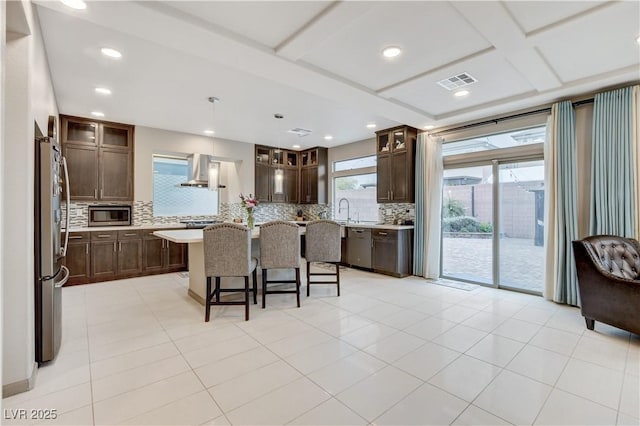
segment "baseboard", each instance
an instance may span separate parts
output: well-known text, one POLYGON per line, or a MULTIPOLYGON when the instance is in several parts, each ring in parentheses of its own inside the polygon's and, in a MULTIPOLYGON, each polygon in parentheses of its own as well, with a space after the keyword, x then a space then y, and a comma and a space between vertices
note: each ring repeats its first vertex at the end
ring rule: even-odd
POLYGON ((194 299, 199 303, 204 306, 205 302, 204 298, 203 298, 190 289, 188 289, 188 295, 194 299))
POLYGON ((32 373, 30 377, 16 382, 3 385, 2 393, 2 397, 4 398, 28 391, 34 388, 38 370, 38 365, 34 362, 32 373))

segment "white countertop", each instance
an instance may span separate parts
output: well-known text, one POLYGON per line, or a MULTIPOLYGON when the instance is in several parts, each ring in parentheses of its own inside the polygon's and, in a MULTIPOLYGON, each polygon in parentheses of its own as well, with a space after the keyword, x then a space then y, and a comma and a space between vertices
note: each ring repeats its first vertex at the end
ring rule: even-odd
MULTIPOLYGON (((203 241, 203 229, 175 229, 173 230, 165 230, 155 231, 154 235, 176 243, 198 243, 203 241)), ((413 229, 415 226, 403 225, 388 225, 366 224, 350 224, 348 225, 341 225, 346 227, 361 228, 370 228, 396 230, 413 229)), ((252 231, 252 239, 256 239, 259 238, 260 233, 258 225, 252 231)), ((300 235, 304 235, 306 231, 306 227, 300 227, 299 229, 300 235)))
MULTIPOLYGON (((186 228, 186 225, 182 223, 173 223, 169 224, 150 224, 126 226, 85 227, 71 227, 69 232, 109 231, 128 230, 161 229, 168 229, 181 230, 186 228)), ((414 225, 400 225, 384 224, 362 223, 352 223, 346 224, 342 223, 341 226, 345 227, 356 228, 384 229, 395 230, 401 230, 414 229, 414 225)), ((289 221, 294 223, 306 225, 309 221, 289 221)), ((189 231, 193 231, 190 228, 189 231)), ((260 225, 261 223, 256 224, 260 225)))
MULTIPOLYGON (((170 224, 146 224, 142 225, 120 226, 89 227, 71 227, 69 232, 77 232, 100 231, 136 230, 153 229, 184 229, 186 225, 182 223, 174 223, 170 224)), ((65 232, 64 228, 62 231, 65 232)))
POLYGON ((378 229, 399 230, 407 230, 414 229, 414 225, 402 225, 382 224, 378 224, 356 223, 351 223, 347 224, 342 224, 342 226, 353 228, 365 228, 378 229))
MULTIPOLYGON (((155 231, 154 235, 176 243, 198 243, 203 241, 203 229, 179 229, 177 230, 155 231)), ((251 235, 252 239, 258 239, 260 234, 259 227, 256 227, 252 230, 251 235)), ((300 226, 299 231, 301 235, 305 233, 305 228, 300 226)))

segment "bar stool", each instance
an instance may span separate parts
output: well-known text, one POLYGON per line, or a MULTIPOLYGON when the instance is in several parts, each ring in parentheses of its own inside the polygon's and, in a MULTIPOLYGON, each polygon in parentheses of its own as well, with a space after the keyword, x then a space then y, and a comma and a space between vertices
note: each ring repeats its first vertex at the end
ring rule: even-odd
POLYGON ((210 320, 210 306, 215 305, 245 305, 245 320, 249 321, 249 295, 252 290, 255 305, 257 301, 257 278, 256 273, 257 259, 251 257, 251 231, 246 227, 238 224, 225 223, 207 226, 203 231, 204 255, 204 261, 206 280, 205 311, 205 323, 210 320), (244 277, 244 288, 220 288, 221 277, 244 277), (244 301, 220 301, 221 292, 244 292, 245 297, 244 301), (253 290, 249 286, 249 277, 251 273, 253 281, 253 290), (211 292, 212 278, 215 278, 215 289, 211 292), (215 301, 211 300, 215 297, 215 301))
POLYGON ((306 232, 305 254, 307 266, 307 298, 310 294, 310 288, 311 284, 337 284, 337 296, 340 296, 340 281, 339 264, 341 260, 341 240, 340 225, 336 222, 328 220, 318 220, 307 223, 306 232), (312 262, 318 262, 331 263, 335 265, 335 273, 311 273, 310 268, 312 262), (311 281, 312 276, 334 276, 336 281, 311 281))
POLYGON ((260 226, 260 264, 262 271, 262 308, 265 308, 266 294, 281 294, 285 293, 296 294, 297 302, 297 307, 300 307, 300 245, 299 226, 293 223, 282 221, 271 221, 260 226), (295 280, 277 280, 269 281, 267 277, 269 269, 295 269, 295 280), (268 284, 275 283, 284 284, 293 283, 297 284, 295 290, 268 290, 268 284))

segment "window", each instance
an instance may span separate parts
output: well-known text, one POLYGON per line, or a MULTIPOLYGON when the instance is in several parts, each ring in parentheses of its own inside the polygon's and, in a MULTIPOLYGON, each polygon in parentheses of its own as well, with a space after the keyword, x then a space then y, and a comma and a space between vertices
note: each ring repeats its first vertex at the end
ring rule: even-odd
POLYGON ((334 198, 334 219, 340 221, 345 221, 378 222, 378 208, 376 195, 377 175, 375 169, 377 157, 376 155, 344 160, 334 162, 334 198), (347 211, 347 204, 344 200, 340 205, 342 198, 348 201, 349 208, 347 211))
POLYGON ((343 171, 351 170, 368 167, 376 167, 377 161, 377 157, 375 155, 371 156, 364 157, 338 161, 334 162, 334 171, 338 172, 343 171))
POLYGON ((210 191, 206 188, 181 187, 180 184, 190 180, 187 159, 183 158, 160 156, 153 155, 153 216, 192 216, 217 215, 219 210, 219 191, 210 191))
POLYGON ((543 143, 545 139, 546 126, 534 128, 484 136, 447 143, 443 145, 442 155, 445 157, 451 155, 464 154, 497 149, 517 147, 525 145, 538 144, 543 143))

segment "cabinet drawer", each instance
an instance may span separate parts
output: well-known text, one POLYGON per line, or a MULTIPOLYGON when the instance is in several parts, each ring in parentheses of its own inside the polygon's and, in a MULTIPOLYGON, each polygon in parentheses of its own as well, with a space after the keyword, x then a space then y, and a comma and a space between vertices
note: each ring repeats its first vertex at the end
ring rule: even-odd
POLYGON ((91 241, 108 241, 115 240, 117 239, 118 231, 94 231, 92 232, 91 233, 91 241))
POLYGON ((118 240, 141 239, 141 231, 135 230, 127 230, 125 231, 117 231, 118 240))
POLYGON ((71 232, 69 235, 69 243, 84 242, 88 242, 90 239, 90 233, 88 232, 71 232))
POLYGON ((397 231, 395 230, 379 229, 373 229, 372 232, 372 237, 376 239, 383 240, 393 240, 397 239, 397 231))

